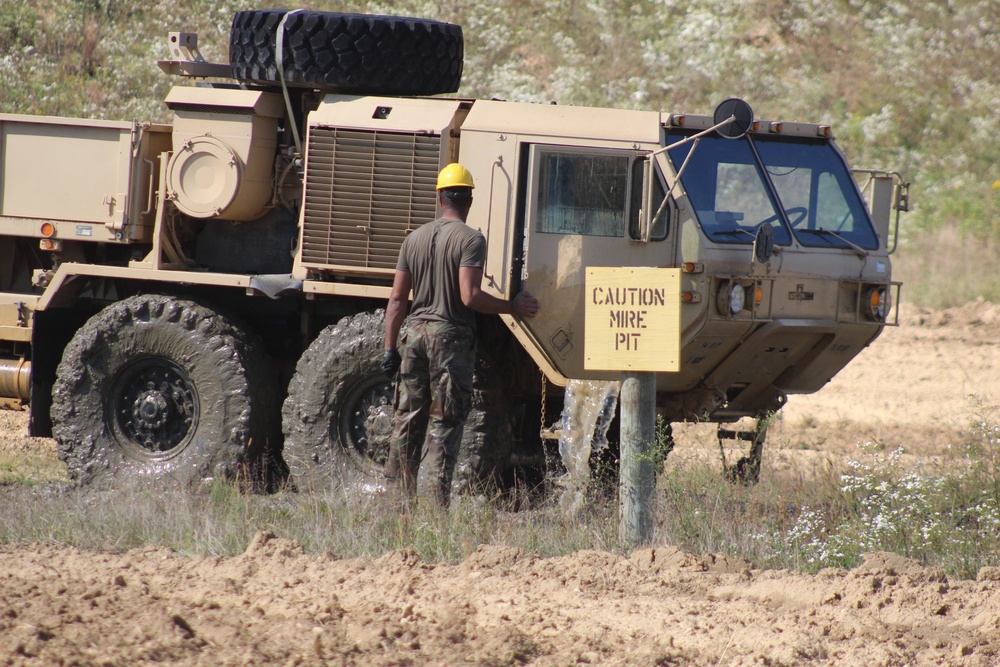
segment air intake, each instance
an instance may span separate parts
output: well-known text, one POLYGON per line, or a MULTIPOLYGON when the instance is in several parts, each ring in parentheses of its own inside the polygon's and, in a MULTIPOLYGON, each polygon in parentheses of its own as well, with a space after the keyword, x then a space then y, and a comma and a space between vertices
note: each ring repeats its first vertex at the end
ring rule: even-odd
POLYGON ((436 135, 350 130, 312 126, 308 139, 303 218, 302 265, 314 270, 361 269, 394 270, 400 245, 408 232, 433 219, 436 214, 435 182, 440 163, 441 137, 436 135))

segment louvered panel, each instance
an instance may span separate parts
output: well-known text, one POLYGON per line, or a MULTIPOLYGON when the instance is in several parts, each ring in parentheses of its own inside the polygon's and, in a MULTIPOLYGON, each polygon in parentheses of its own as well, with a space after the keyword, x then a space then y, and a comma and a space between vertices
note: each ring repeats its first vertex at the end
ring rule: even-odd
POLYGON ((334 269, 338 267, 388 269, 395 268, 400 244, 408 232, 433 218, 436 210, 435 186, 441 147, 440 137, 315 127, 310 130, 304 200, 302 256, 304 265, 317 269, 334 269))

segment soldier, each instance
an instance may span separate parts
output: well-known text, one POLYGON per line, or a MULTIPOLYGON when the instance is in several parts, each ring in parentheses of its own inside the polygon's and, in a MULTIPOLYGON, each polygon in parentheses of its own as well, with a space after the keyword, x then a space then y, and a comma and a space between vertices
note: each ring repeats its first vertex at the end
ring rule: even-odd
POLYGON ((386 313, 385 348, 381 369, 392 379, 399 373, 395 401, 395 429, 385 476, 393 484, 400 484, 408 496, 415 496, 418 470, 425 453, 430 470, 434 499, 440 507, 447 508, 450 501, 450 488, 465 423, 471 404, 475 358, 475 312, 533 317, 540 307, 536 298, 523 291, 510 300, 500 299, 481 291, 486 242, 483 234, 465 225, 472 202, 473 179, 469 170, 455 162, 440 171, 436 186, 441 217, 409 234, 402 244, 386 313), (399 332, 407 311, 411 288, 413 297, 408 327, 400 340, 399 332))

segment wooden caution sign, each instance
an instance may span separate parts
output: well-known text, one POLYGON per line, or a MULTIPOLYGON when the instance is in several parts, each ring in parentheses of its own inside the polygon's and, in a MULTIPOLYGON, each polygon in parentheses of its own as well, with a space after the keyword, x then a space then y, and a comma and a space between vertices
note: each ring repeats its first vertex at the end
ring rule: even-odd
POLYGON ((590 370, 615 370, 639 372, 676 372, 680 370, 680 270, 665 268, 588 267, 586 276, 585 327, 585 369, 590 370))

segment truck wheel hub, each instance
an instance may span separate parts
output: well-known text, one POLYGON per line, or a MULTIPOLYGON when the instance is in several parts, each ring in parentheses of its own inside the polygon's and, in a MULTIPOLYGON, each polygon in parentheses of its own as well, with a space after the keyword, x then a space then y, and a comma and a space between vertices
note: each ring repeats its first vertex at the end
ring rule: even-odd
POLYGON ((170 405, 166 397, 158 390, 153 390, 141 395, 137 400, 133 412, 133 416, 137 424, 146 429, 157 429, 163 427, 170 415, 170 405))
POLYGON ((183 370, 164 359, 146 359, 134 365, 119 380, 115 394, 115 430, 120 441, 138 454, 157 454, 169 451, 179 446, 191 432, 197 420, 196 395, 192 385, 183 370))
POLYGON ((393 432, 394 416, 392 405, 393 390, 391 385, 383 379, 375 379, 359 387, 353 392, 349 402, 354 408, 345 412, 341 426, 342 441, 358 453, 380 465, 384 465, 387 458, 393 432))

